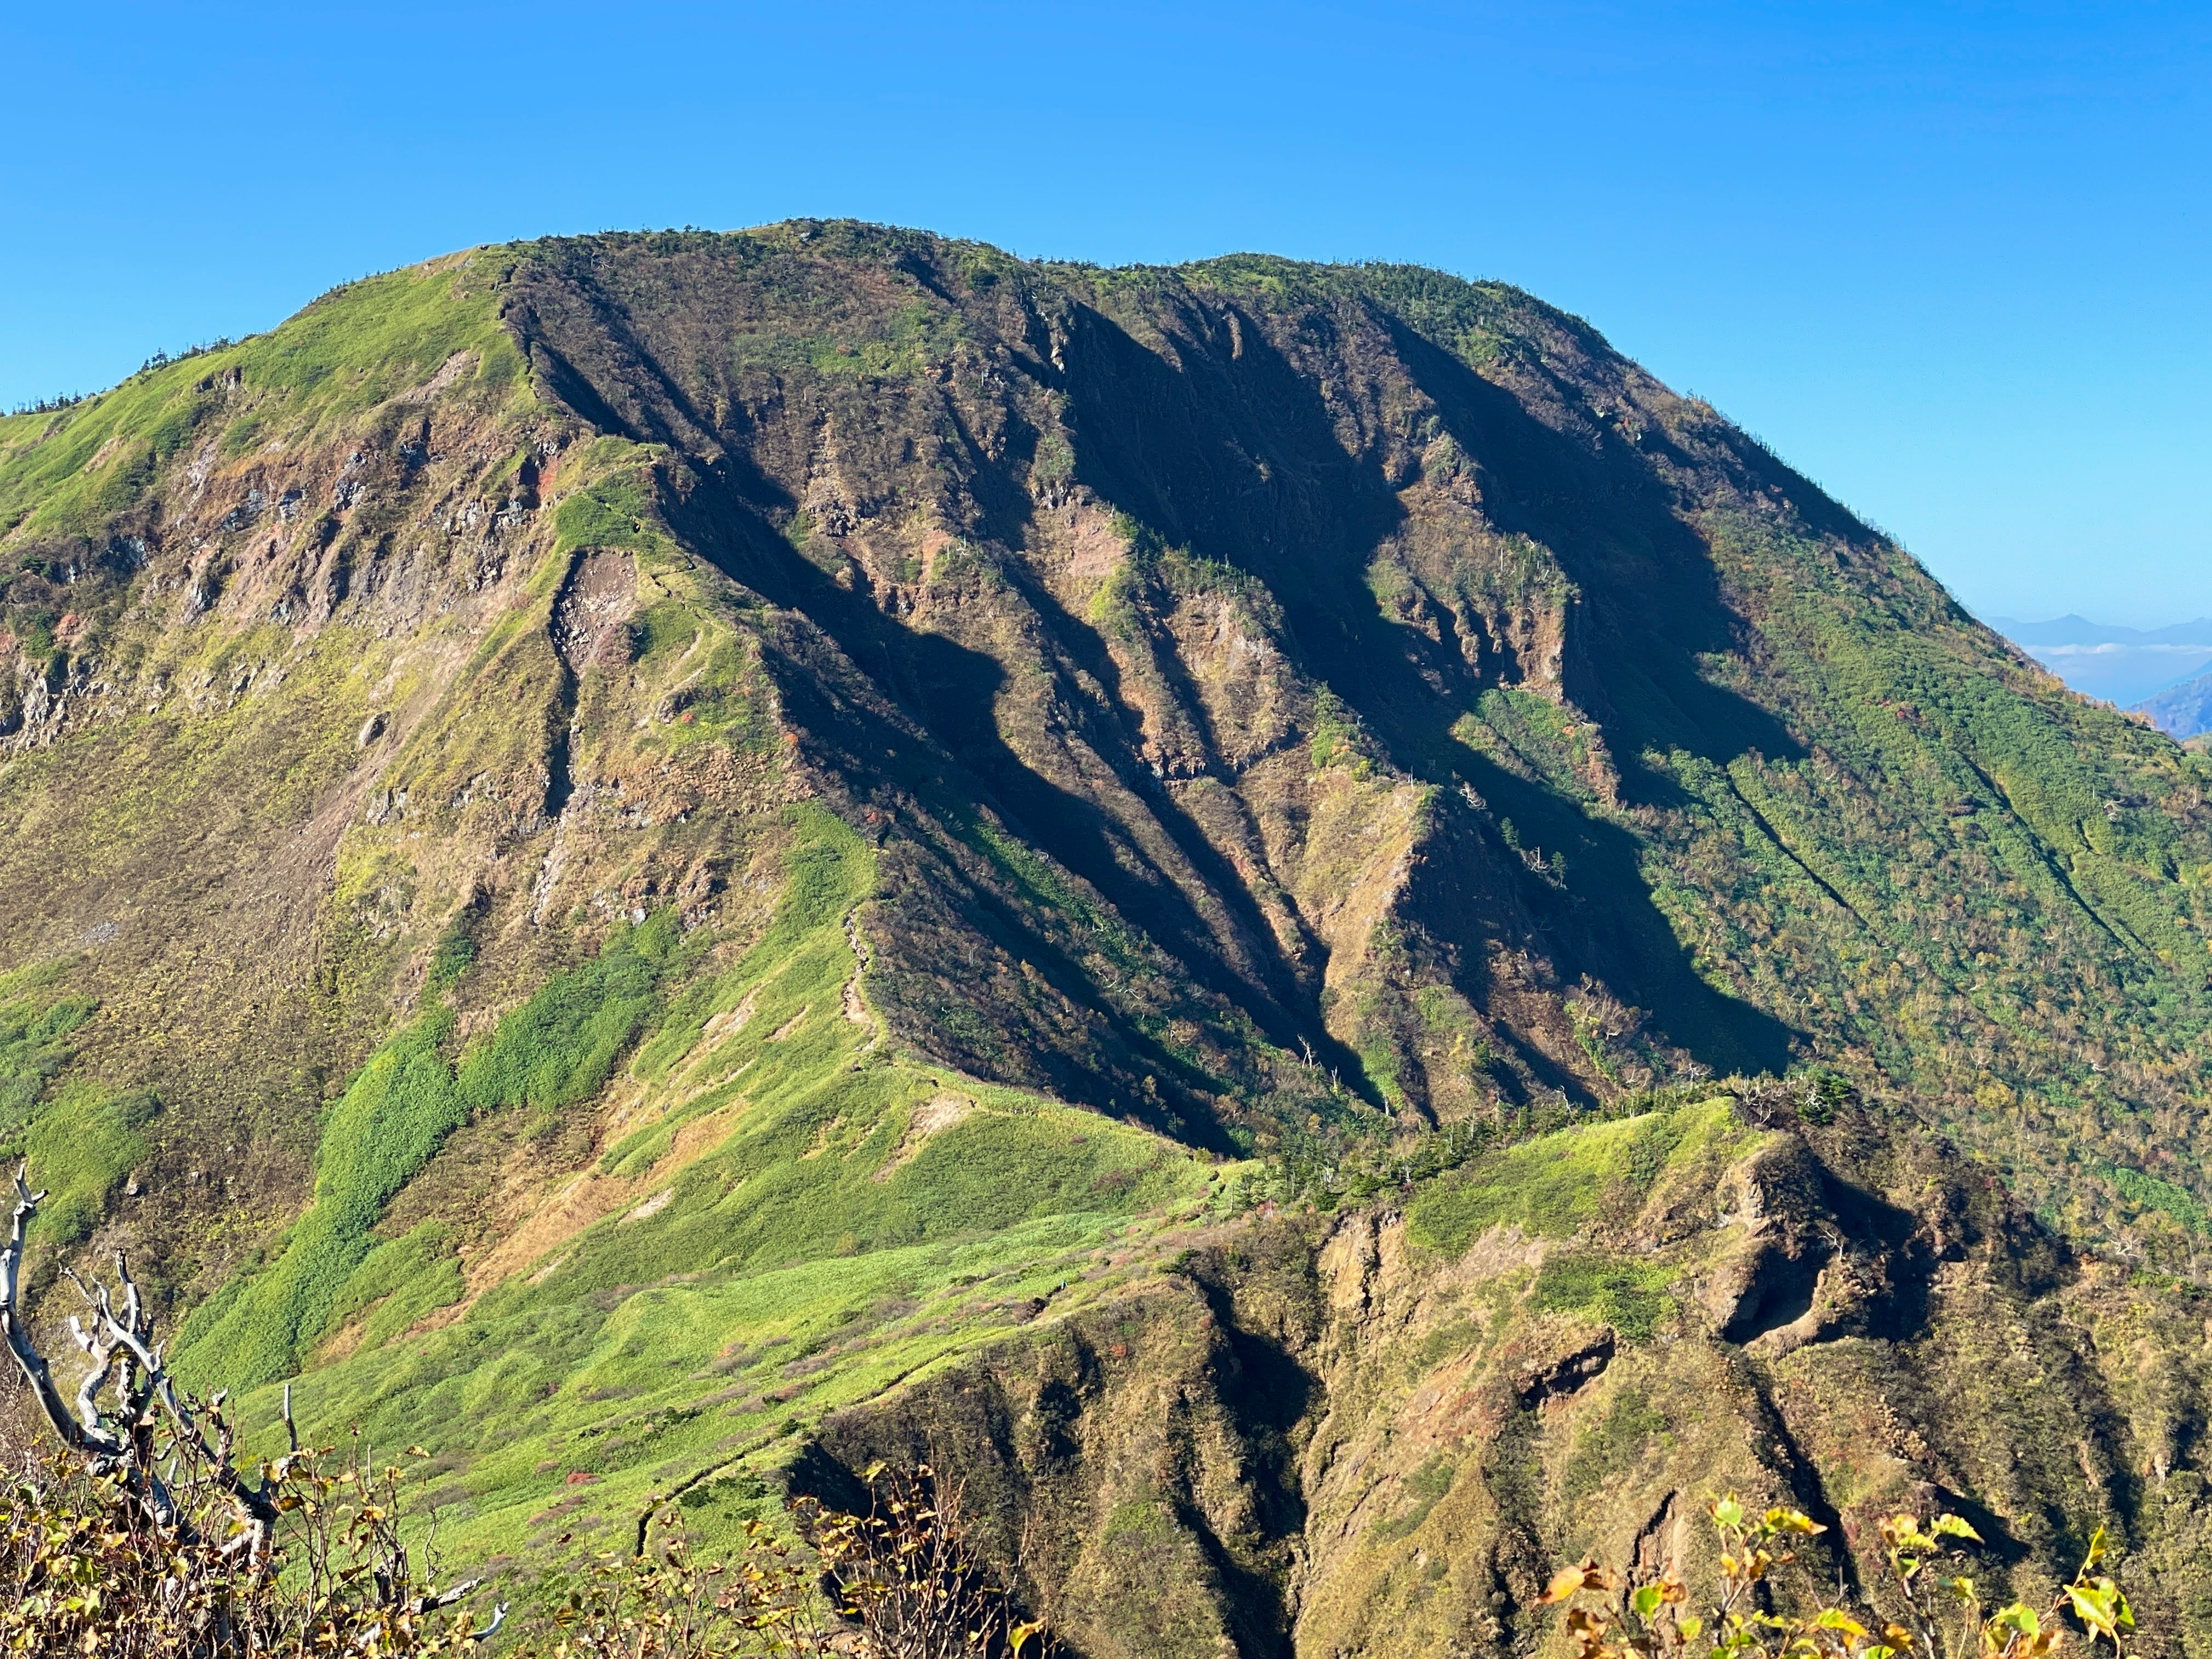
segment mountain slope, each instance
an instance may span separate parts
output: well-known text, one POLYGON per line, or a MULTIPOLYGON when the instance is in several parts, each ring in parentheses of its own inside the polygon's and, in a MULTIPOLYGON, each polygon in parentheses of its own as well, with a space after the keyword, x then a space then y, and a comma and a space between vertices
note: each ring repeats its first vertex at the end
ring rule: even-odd
MULTIPOLYGON (((547 254, 517 275, 517 317, 548 386, 696 463, 683 496, 700 541, 756 590, 805 611, 960 764, 963 798, 982 794, 1210 987, 1237 999, 1275 1044, 1334 1036, 1359 1054, 1375 1098, 1413 1118, 1560 1089, 1584 1097, 1698 1060, 1721 1069, 1779 1066, 1796 1043, 1940 1100, 1942 1117, 2031 1164, 2038 1104, 1992 1115, 1976 1091, 2089 1095, 2130 1066, 2131 1106, 2179 1110, 2202 1085, 2184 1045, 2201 1024, 2206 958, 2195 880, 2207 846, 2196 763, 2063 695, 1965 617, 1922 572, 1701 409, 1671 398, 1577 325, 1519 296, 1403 271, 1324 272, 1248 259, 1178 273, 1065 274, 1037 290, 882 243, 882 291, 847 286, 827 316, 804 282, 711 247, 627 262, 602 249, 547 254), (1402 896, 1378 915, 1299 880, 1346 881, 1333 812, 1377 842, 1407 825, 1402 896), (2085 1010, 2112 993, 2160 1011, 2128 1040, 2085 1010), (804 374, 748 361, 765 343, 839 367, 804 374), (1456 1046, 1491 1067, 1438 1064, 1456 1046)), ((2155 1156, 2115 1122, 2112 1162, 2155 1156)), ((871 790, 881 769, 866 754, 837 759, 871 790)), ((1073 1001, 1114 1006, 1095 972, 1073 1001)), ((1096 1100, 1101 1085, 1058 1075, 1053 1086, 1096 1100)), ((938 1012, 912 988, 910 1030, 938 1012)))
POLYGON ((2136 706, 2136 712, 2146 715, 2158 729, 2180 740, 2199 735, 2212 728, 2212 676, 2198 674, 2168 687, 2136 706))
POLYGON ((2100 1524, 2122 1557, 2147 1647, 2184 1651, 2205 1627, 2207 1510, 2193 1448, 2203 1409, 2200 1323, 2117 1267, 2073 1262, 1977 1177, 1853 1114, 1809 1131, 1717 1100, 1523 1142, 1389 1207, 1216 1231, 1145 1291, 975 1354, 905 1392, 832 1413, 793 1474, 797 1486, 846 1502, 871 1461, 930 1459, 961 1468, 1003 1559, 1023 1563, 1024 1591, 1085 1654, 1500 1654, 1552 1650, 1566 1635, 1536 1603, 1551 1574, 1583 1559, 1717 1575, 1704 1502, 1730 1492, 1802 1509, 1826 1524, 1781 1594, 1881 1582, 1880 1522, 1936 1505, 1968 1516, 1989 1544, 1972 1569, 1982 1594, 2047 1602, 2100 1524))
MULTIPOLYGON (((2041 1216, 1990 1218, 1998 1251, 2086 1247, 2180 1272, 2208 1224, 2199 1146, 2212 825, 2203 759, 2073 696, 1964 615, 1919 567, 1724 423, 1524 294, 1414 270, 1233 258, 1168 271, 1040 265, 911 233, 806 222, 731 236, 594 237, 477 251, 337 290, 270 335, 149 372, 72 410, 0 421, 0 550, 7 562, 0 1129, 58 1191, 54 1249, 128 1242, 186 1320, 178 1352, 197 1380, 253 1390, 296 1371, 310 1411, 426 1440, 469 1548, 545 1561, 563 1532, 625 1539, 653 1490, 686 1482, 708 1525, 750 1511, 836 1412, 904 1411, 914 1389, 1083 1322, 1135 1319, 1263 1194, 1337 1205, 1587 1119, 1698 1108, 1714 1075, 1827 1067, 1900 1123, 1940 1127, 2041 1216)), ((1306 1534, 1279 1516, 1207 1603, 1264 1651, 1306 1534)), ((1696 1311, 1724 1239, 1637 1307, 1591 1316, 1633 1346, 1669 1331, 1749 1352, 1696 1311)), ((1346 1410, 1363 1390, 1301 1337, 1266 1383, 1346 1410)), ((1300 1503, 1304 1404, 1255 1430, 1300 1503)), ((2035 1477, 2005 1504, 2079 1518, 2094 1500, 2035 1477)), ((1193 1396, 1250 1392, 1210 1361, 1193 1396)), ((1498 1296, 1549 1297, 1536 1260, 1498 1296)), ((1768 1378, 1716 1410, 1757 1419, 1768 1378)), ((1284 1244, 1295 1278, 1328 1245, 1284 1244)), ((2071 1407, 2106 1425, 2100 1380, 2071 1407)), ((1487 1230, 1431 1254, 1499 1249, 1487 1230)))

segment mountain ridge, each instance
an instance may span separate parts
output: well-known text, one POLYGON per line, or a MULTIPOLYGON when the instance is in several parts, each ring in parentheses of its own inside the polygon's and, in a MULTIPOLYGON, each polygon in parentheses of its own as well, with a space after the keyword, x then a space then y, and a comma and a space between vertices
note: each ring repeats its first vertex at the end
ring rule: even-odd
POLYGON ((2176 683, 2136 706, 2136 712, 2146 716, 2158 729, 2178 739, 2196 738, 2212 728, 2212 675, 2200 673, 2176 683))
MULTIPOLYGON (((130 1243, 184 1323, 179 1364, 268 1413, 282 1376, 319 1416, 432 1439, 434 1478, 470 1546, 547 1571, 560 1534, 618 1539, 653 1490, 684 1481, 702 1528, 729 1527, 860 1448, 957 1380, 1001 1392, 1013 1441, 1150 1538, 1200 1557, 1176 1650, 1284 1651, 1309 1592, 1379 1644, 1389 1584, 1299 1577, 1328 1469, 1301 1462, 1361 1393, 1304 1308, 1357 1234, 1473 1296, 1413 1364, 1501 1379, 1612 1331, 1622 1370, 1419 1443, 1518 1519, 1462 1538, 1439 1641, 1512 1648, 1542 1558, 1585 1534, 1572 1481, 1511 1498, 1528 1446, 1578 1444, 1665 1334, 1744 1382, 1707 1428, 1755 1423, 1847 1358, 1908 1419, 1989 1344, 1984 1303, 2069 1354, 2066 1400, 2112 1470, 2191 1455, 2197 1362, 2171 1355, 2168 1405, 2138 1401, 2088 1334, 2181 1316, 2211 1191, 2197 1155, 2212 836, 2204 760, 2070 694, 1968 617, 1912 561, 1744 436, 1528 295, 1401 266, 1317 267, 1255 256, 1109 272, 841 221, 736 233, 613 235, 473 250, 335 290, 272 333, 152 370, 70 410, 0 420, 7 647, 0 1132, 54 1178, 58 1252, 130 1243), (1270 1486, 1192 1454, 1138 1493, 1105 1445, 1146 1413, 1093 1386, 1124 1323, 1157 1298, 1207 1310, 1222 1335, 1175 1374, 1186 1406, 1258 1457, 1270 1486), (1957 1261, 1964 1205, 1981 1253, 1941 1309, 1869 1316, 1904 1262, 1957 1261), (1879 1207, 1850 1194, 1865 1146, 1941 1133, 1959 1152, 1899 1152, 1879 1207), (1786 1162, 1789 1226, 1770 1240, 1738 1201, 1765 1158, 1786 1162), (1482 1224, 1401 1239, 1388 1213, 1449 1194, 1482 1224), (1759 1305, 1803 1291, 1805 1341, 1767 1344, 1759 1305), (1584 1185, 1537 1209, 1506 1202, 1556 1166, 1584 1185), (1253 1394, 1318 1403, 1247 1422, 1253 1394)), ((2043 1460, 2008 1487, 1970 1416, 1935 1414, 1927 1451, 1744 1455, 1744 1478, 1826 1484, 1850 1514, 1925 1480, 1983 1492, 2041 1572, 2107 1489, 2043 1460)), ((1098 1652, 1148 1650, 1079 1539, 1030 1590, 1080 1613, 1098 1652)), ((2196 1498, 2160 1480, 2122 1505, 2146 1537, 2194 1537, 2196 1498)), ((1331 1523, 1444 1478, 1419 1458, 1342 1497, 1331 1523)), ((1676 1484, 1625 1430, 1606 1491, 1676 1484)), ((1394 1574, 1440 1508, 1377 1521, 1394 1574)))
POLYGON ((1996 617, 1987 618, 1987 625, 2018 643, 2025 645, 2085 643, 2130 644, 2139 642, 2212 646, 2212 618, 2202 617, 2148 629, 2113 624, 2096 623, 2071 612, 2045 623, 2030 623, 1996 617))

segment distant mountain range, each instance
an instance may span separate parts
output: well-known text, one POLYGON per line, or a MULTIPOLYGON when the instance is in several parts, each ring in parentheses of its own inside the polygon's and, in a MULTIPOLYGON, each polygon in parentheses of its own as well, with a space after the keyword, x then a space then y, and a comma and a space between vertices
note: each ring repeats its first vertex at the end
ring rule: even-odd
POLYGON ((2185 738, 2212 728, 2212 619, 2203 618, 2151 630, 2100 624, 2071 614, 2051 621, 2031 623, 1990 617, 1986 622, 2080 692, 2144 713, 2171 735, 2185 738))

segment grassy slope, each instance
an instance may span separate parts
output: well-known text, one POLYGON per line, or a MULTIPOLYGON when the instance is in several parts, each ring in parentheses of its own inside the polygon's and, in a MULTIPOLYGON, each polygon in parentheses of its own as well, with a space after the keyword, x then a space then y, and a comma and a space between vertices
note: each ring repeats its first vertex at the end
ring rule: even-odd
MULTIPOLYGON (((580 1182, 605 1182, 621 1207, 523 1263, 450 1322, 408 1330, 461 1297, 462 1279, 428 1224, 371 1248, 356 1233, 351 1275, 299 1339, 303 1350, 342 1321, 354 1328, 349 1352, 313 1369, 296 1388, 307 1421, 357 1423, 380 1441, 420 1440, 434 1455, 458 1549, 538 1559, 565 1530, 618 1542, 653 1490, 709 1474, 696 1518, 709 1533, 754 1510, 768 1492, 752 1471, 788 1455, 807 1424, 1030 1317, 1033 1297, 1079 1305, 1123 1276, 1100 1260, 1208 1206, 1220 1180, 1187 1153, 1138 1130, 923 1066, 885 1050, 872 1021, 850 1017, 843 995, 857 969, 843 923, 872 888, 871 853, 851 831, 818 810, 796 809, 784 893, 772 923, 734 964, 658 997, 646 1036, 624 1068, 629 1130, 580 1182), (917 1135, 916 1114, 949 1097, 963 1114, 917 1135)), ((578 1106, 592 1020, 563 1025, 547 1008, 576 1000, 576 977, 550 985, 447 1068, 421 1025, 401 1034, 355 1083, 326 1136, 317 1205, 275 1266, 188 1332, 185 1365, 254 1382, 252 1342, 272 1323, 255 1300, 299 1296, 287 1273, 295 1253, 333 1249, 308 1224, 346 1200, 370 1209, 394 1172, 337 1166, 356 1111, 392 1112, 398 1067, 431 1071, 422 1097, 467 1097, 479 1078, 538 1076, 551 1080, 541 1097, 524 1086, 471 1102, 527 1136, 538 1115, 578 1106)), ((384 1158, 424 1144, 383 1136, 384 1158)), ((274 1402, 265 1389, 246 1407, 264 1420, 274 1402)), ((581 1003, 603 1024, 611 1002, 581 1003)), ((576 974, 608 973, 605 956, 576 974)))
POLYGON ((234 458, 275 437, 298 443, 361 416, 398 393, 422 383, 458 352, 478 354, 461 395, 496 405, 522 385, 526 366, 497 317, 501 250, 485 249, 369 278, 332 290, 276 330, 230 346, 143 371, 112 390, 57 414, 0 416, 0 534, 93 534, 140 499, 176 458, 213 436, 224 459, 234 458), (211 430, 217 385, 233 372, 246 379, 264 400, 256 409, 211 430))
MULTIPOLYGON (((2202 1188, 2207 1178, 2191 1133, 2212 1091, 2201 1039, 2212 1018, 2203 789, 2212 778, 2197 757, 2015 664, 1913 568, 1903 572, 1904 603, 1869 614, 1833 592, 1805 593, 1798 570, 1826 550, 1723 522, 1715 541, 1736 564, 1777 654, 1778 701, 1813 753, 1796 758, 1746 753, 1720 769, 1677 753, 1669 766, 1702 806, 1701 839, 1673 856, 1672 883, 1719 892, 1738 929, 1726 951, 1768 980, 1767 1000, 1921 1099, 1949 1131, 2002 1163, 2029 1197, 2079 1235, 2147 1231, 2185 1250, 2185 1231, 2107 1172, 2135 1164, 2202 1188)), ((1713 914, 1711 898, 1682 908, 1713 914)))
MULTIPOLYGON (((382 912, 406 888, 349 836, 333 890, 322 884, 349 784, 362 761, 364 721, 433 696, 472 619, 448 605, 418 631, 359 611, 318 628, 299 625, 317 587, 342 599, 420 536, 407 497, 446 486, 476 445, 507 443, 506 474, 539 411, 513 337, 498 322, 499 256, 484 250, 347 285, 269 334, 149 370, 59 414, 0 421, 0 540, 6 547, 0 637, 21 654, 13 680, 0 678, 0 726, 16 726, 44 701, 94 712, 60 743, 20 745, 1 760, 8 881, 20 896, 4 923, 9 951, 86 1012, 66 1042, 76 1066, 0 1119, 0 1151, 27 1153, 56 1199, 42 1228, 47 1247, 78 1243, 121 1212, 139 1272, 158 1295, 190 1294, 289 1220, 298 1173, 313 1152, 317 1097, 378 1040, 391 1022, 396 943, 382 912), (434 396, 441 432, 462 437, 463 455, 416 455, 434 396), (331 495, 331 472, 353 468, 367 504, 331 495)), ((494 502, 502 488, 496 460, 472 482, 494 502)))
POLYGON ((0 974, 0 1163, 24 1162, 36 1168, 39 1187, 51 1194, 40 1240, 42 1255, 82 1243, 91 1233, 127 1172, 145 1155, 144 1127, 159 1109, 158 1102, 143 1091, 118 1091, 87 1077, 67 1075, 76 1055, 69 1042, 72 1034, 97 1011, 94 999, 69 994, 60 986, 58 963, 0 974))
MULTIPOLYGON (((1046 1305, 1056 1317, 1155 1271, 1226 1197, 1220 1171, 1144 1131, 930 1065, 890 1042, 866 1005, 853 950, 882 881, 872 845, 819 806, 736 806, 713 832, 760 854, 761 909, 690 931, 663 884, 634 927, 611 899, 639 866, 610 854, 527 950, 517 928, 467 928, 468 881, 422 847, 463 838, 475 779, 538 764, 545 732, 566 730, 579 778, 652 775, 714 755, 773 770, 787 740, 761 663, 771 622, 656 520, 667 452, 608 436, 578 446, 514 606, 469 641, 451 702, 410 733, 384 782, 417 800, 415 819, 348 822, 326 911, 331 980, 376 1012, 380 1043, 318 1122, 311 1204, 186 1329, 183 1361, 200 1380, 240 1384, 265 1427, 272 1380, 301 1364, 303 1416, 428 1447, 461 1553, 539 1559, 565 1529, 617 1543, 652 1491, 684 1480, 710 1532, 765 1501, 759 1477, 824 1413, 995 1340, 1046 1305), (459 1136, 571 1147, 608 1122, 603 1157, 545 1200, 543 1240, 481 1267, 464 1205, 405 1202, 459 1136), (625 551, 648 586, 624 664, 586 663, 562 703, 550 621, 580 555, 625 551)), ((1528 889, 1590 910, 1650 902, 1708 980, 1793 1023, 1866 1077, 1912 1088, 2083 1226, 2204 1226, 2185 1131, 2201 1102, 2205 839, 2199 763, 2010 665, 1896 553, 1830 531, 1714 507, 1709 538, 1763 642, 1759 677, 1717 649, 1696 672, 1777 709, 1802 751, 1722 744, 1648 641, 1615 653, 1597 717, 1523 688, 1482 686, 1429 743, 1352 680, 1317 704, 1294 750, 1334 781, 1468 784, 1516 851, 1616 836, 1626 861, 1570 849, 1528 889), (1607 744, 1627 787, 1601 787, 1607 744)), ((503 419, 535 407, 482 255, 353 286, 265 338, 150 373, 66 415, 0 422, 0 527, 31 568, 89 549, 209 444, 232 459, 370 430, 459 350, 477 354, 453 399, 503 419), (242 411, 218 396, 233 366, 258 401, 242 411)), ((349 764, 370 698, 356 669, 394 666, 389 643, 334 623, 305 644, 281 628, 132 635, 119 574, 64 643, 60 606, 35 580, 10 590, 9 627, 60 675, 108 641, 181 680, 290 651, 289 690, 209 713, 177 738, 133 714, 80 741, 152 761, 68 826, 82 857, 168 834, 179 801, 245 790, 230 744, 289 721, 304 740, 252 802, 273 814, 310 801, 349 764)), ((64 1058, 100 1007, 50 962, 0 985, 0 1131, 38 1157, 66 1233, 88 1229, 149 1145, 155 1102, 64 1058)), ((1501 1220, 1565 1240, 1728 1139, 1722 1116, 1688 1110, 1505 1148, 1436 1183, 1412 1208, 1415 1242, 1449 1253, 1501 1220)), ((1266 264, 1193 273, 1192 281, 1299 305, 1358 289, 1501 376, 1543 370, 1519 297, 1408 273, 1291 275, 1266 264)), ((1175 605, 1228 592, 1258 617, 1279 614, 1258 576, 1150 531, 1158 593, 1105 588, 1095 623, 1126 645, 1175 605)), ((1112 979, 1159 953, 1049 860, 979 819, 973 835, 1030 903, 1098 939, 1112 979)), ((1663 1274, 1568 1251, 1515 1292, 1645 1335, 1671 1317, 1663 1274)), ((911 307, 853 348, 750 356, 823 376, 928 374, 939 341, 911 307)), ((1520 532, 1508 586, 1559 607, 1603 591, 1596 546, 1554 525, 1551 544, 1520 532)), ((9 787, 58 802, 88 750, 11 758, 9 787)), ((1411 996, 1426 1042, 1484 1047, 1446 985, 1411 996)), ((1379 1040, 1356 1045, 1382 1097, 1398 1103, 1400 1053, 1379 1040)), ((1377 604, 1412 597, 1411 577, 1377 567, 1361 574, 1377 604)), ((1593 1015, 1586 1036, 1595 1077, 1615 1060, 1593 1015)))

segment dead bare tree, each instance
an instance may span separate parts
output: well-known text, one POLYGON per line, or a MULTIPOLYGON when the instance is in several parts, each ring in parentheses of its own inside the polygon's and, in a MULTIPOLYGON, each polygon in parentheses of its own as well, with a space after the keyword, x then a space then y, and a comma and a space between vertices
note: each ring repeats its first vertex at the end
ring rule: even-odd
MULTIPOLYGON (((21 1304, 21 1278, 28 1228, 47 1194, 30 1188, 26 1165, 14 1172, 15 1201, 8 1240, 0 1255, 0 1332, 42 1413, 82 1475, 118 1486, 137 1519, 156 1534, 213 1558, 253 1585, 273 1586, 279 1565, 278 1523, 288 1510, 309 1516, 304 1546, 313 1600, 325 1580, 362 1587, 356 1615, 423 1617, 456 1604, 481 1587, 480 1578, 436 1589, 427 1555, 419 1575, 395 1522, 397 1469, 379 1477, 369 1468, 336 1480, 319 1470, 323 1450, 301 1448, 288 1383, 280 1407, 288 1449, 250 1478, 240 1470, 236 1426, 222 1391, 202 1401, 176 1383, 125 1256, 117 1253, 113 1286, 63 1271, 87 1310, 68 1319, 72 1337, 89 1364, 71 1399, 64 1395, 32 1333, 21 1304), (364 1497, 348 1541, 362 1571, 340 1570, 334 1560, 325 1504, 302 1501, 349 1480, 364 1497), (371 1506, 366 1494, 380 1484, 386 1501, 371 1506)), ((480 1641, 499 1628, 507 1609, 501 1606, 484 1631, 465 1633, 465 1642, 480 1641)))
POLYGON ((21 1304, 21 1275, 28 1226, 47 1194, 29 1188, 27 1167, 18 1168, 9 1238, 0 1260, 0 1329, 44 1416, 68 1450, 81 1459, 88 1474, 118 1479, 154 1524, 167 1530, 190 1529, 191 1520, 180 1510, 161 1469, 159 1445, 166 1428, 172 1468, 186 1458, 232 1502, 244 1523, 237 1541, 257 1565, 265 1559, 278 1515, 276 1491, 300 1453, 287 1388, 283 1415, 290 1443, 288 1454, 268 1465, 258 1483, 246 1480, 235 1468, 234 1428, 219 1392, 204 1407, 177 1389, 153 1336, 152 1320, 122 1252, 115 1259, 118 1291, 98 1281, 89 1287, 71 1270, 64 1273, 86 1304, 89 1317, 70 1316, 70 1334, 90 1362, 71 1402, 65 1400, 33 1336, 21 1304))

